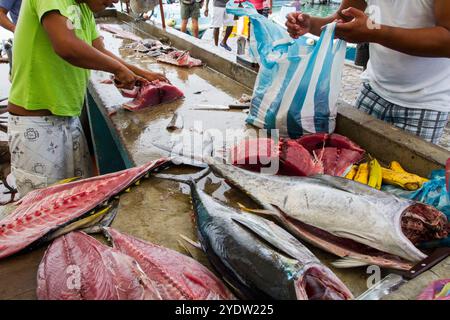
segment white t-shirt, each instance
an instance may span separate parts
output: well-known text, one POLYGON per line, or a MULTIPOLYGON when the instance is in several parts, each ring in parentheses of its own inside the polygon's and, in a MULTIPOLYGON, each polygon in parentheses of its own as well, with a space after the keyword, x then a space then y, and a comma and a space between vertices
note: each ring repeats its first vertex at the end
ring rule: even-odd
MULTIPOLYGON (((370 44, 370 58, 366 72, 362 76, 364 81, 369 82, 375 92, 383 98, 392 103, 405 107, 426 109, 446 112, 450 112, 450 58, 427 58, 408 55, 387 48, 378 44, 370 44)), ((366 0, 371 18, 377 23, 390 26, 414 29, 432 27, 436 26, 436 20, 434 14, 434 0, 366 0)), ((416 41, 422 41, 419 37, 416 41)))

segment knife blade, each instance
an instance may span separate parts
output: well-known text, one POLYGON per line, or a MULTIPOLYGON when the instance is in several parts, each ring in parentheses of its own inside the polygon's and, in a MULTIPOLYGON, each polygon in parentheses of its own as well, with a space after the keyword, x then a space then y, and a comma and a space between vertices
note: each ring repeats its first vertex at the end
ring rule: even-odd
POLYGON ((450 248, 446 247, 436 249, 433 253, 423 260, 418 263, 412 268, 406 271, 396 271, 388 275, 380 281, 356 298, 356 300, 378 300, 387 295, 393 292, 409 281, 419 276, 447 258, 450 254, 450 248))

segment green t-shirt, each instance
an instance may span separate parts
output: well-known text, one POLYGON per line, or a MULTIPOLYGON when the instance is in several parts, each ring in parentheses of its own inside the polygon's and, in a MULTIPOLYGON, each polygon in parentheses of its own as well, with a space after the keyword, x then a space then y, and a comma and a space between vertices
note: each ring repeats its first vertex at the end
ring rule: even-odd
POLYGON ((76 116, 80 115, 87 87, 90 71, 72 65, 61 58, 54 51, 48 35, 41 24, 41 20, 45 13, 56 10, 69 19, 68 27, 73 28, 78 38, 91 45, 93 41, 99 37, 93 14, 86 4, 79 4, 74 0, 28 0, 23 2, 14 40, 13 57, 12 84, 9 101, 28 110, 49 109, 54 115, 65 116, 76 116))

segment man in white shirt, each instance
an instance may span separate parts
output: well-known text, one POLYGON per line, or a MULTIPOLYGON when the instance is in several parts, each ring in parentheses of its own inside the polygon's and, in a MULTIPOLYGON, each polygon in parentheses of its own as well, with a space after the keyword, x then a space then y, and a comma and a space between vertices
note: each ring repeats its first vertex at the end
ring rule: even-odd
POLYGON ((291 36, 295 38, 307 33, 320 35, 322 26, 337 20, 336 37, 352 43, 370 42, 370 58, 367 69, 363 76, 364 85, 356 104, 356 108, 434 143, 438 142, 448 121, 450 109, 450 0, 343 0, 339 10, 332 16, 325 18, 319 18, 296 12, 288 15, 286 25, 291 36), (370 18, 364 12, 367 8, 370 18))

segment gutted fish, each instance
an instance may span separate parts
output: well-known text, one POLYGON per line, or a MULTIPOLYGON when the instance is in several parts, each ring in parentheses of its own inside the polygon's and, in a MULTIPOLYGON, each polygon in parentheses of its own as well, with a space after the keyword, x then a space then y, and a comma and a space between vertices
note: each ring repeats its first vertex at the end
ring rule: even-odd
POLYGON ((149 279, 136 260, 131 257, 103 244, 82 232, 72 232, 56 239, 47 250, 38 268, 37 283, 37 297, 41 300, 161 300, 160 296, 154 285, 149 279))
POLYGON ((161 62, 170 64, 182 67, 187 67, 189 68, 198 66, 202 66, 202 61, 191 57, 189 51, 173 51, 167 54, 163 55, 161 55, 156 61, 161 62))
POLYGON ((168 83, 156 80, 148 83, 141 87, 136 87, 135 90, 122 90, 122 94, 127 97, 133 97, 133 100, 124 104, 123 107, 128 110, 135 111, 152 106, 164 103, 168 103, 183 98, 184 94, 176 87, 168 83))
POLYGON ((346 300, 352 298, 352 294, 341 281, 308 250, 305 246, 283 229, 270 221, 254 215, 240 213, 234 209, 223 204, 199 190, 191 182, 191 194, 201 242, 205 249, 211 262, 237 290, 241 297, 253 299, 267 298, 287 300, 346 300))
POLYGON ((229 291, 219 279, 210 271, 204 266, 195 260, 175 251, 123 234, 114 229, 107 228, 106 233, 112 240, 115 248, 121 252, 134 258, 154 284, 161 298, 165 300, 224 300, 235 299, 229 291))
POLYGON ((160 159, 135 168, 65 184, 52 186, 47 188, 33 191, 28 194, 20 201, 17 209, 8 216, 0 221, 0 259, 18 252, 27 247, 33 248, 40 239, 87 216, 92 214, 92 210, 100 206, 114 196, 126 189, 147 173, 157 171, 171 164, 167 159, 160 159))
POLYGON ((354 261, 401 269, 408 269, 412 262, 420 261, 427 256, 413 245, 418 238, 437 239, 446 237, 448 225, 446 216, 431 206, 399 198, 391 195, 343 178, 328 176, 304 177, 294 177, 263 175, 226 164, 221 160, 209 158, 208 163, 212 169, 231 183, 242 190, 266 209, 265 213, 274 215, 290 230, 296 235, 323 249, 342 257, 350 258, 348 266, 356 265, 354 261), (411 218, 422 224, 422 229, 415 228, 414 238, 407 238, 412 233, 406 228, 411 224, 406 222, 411 218), (416 235, 420 232, 421 236, 416 235))

